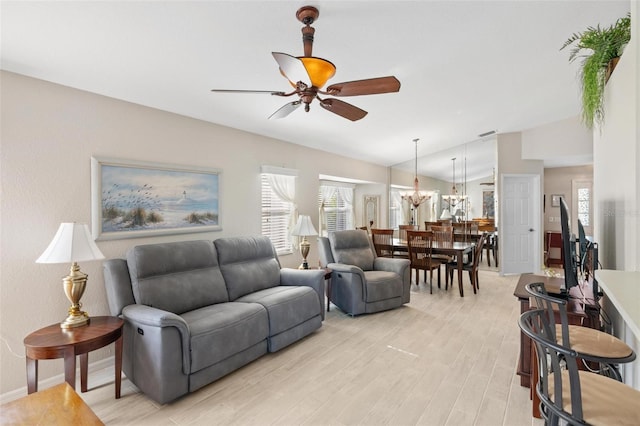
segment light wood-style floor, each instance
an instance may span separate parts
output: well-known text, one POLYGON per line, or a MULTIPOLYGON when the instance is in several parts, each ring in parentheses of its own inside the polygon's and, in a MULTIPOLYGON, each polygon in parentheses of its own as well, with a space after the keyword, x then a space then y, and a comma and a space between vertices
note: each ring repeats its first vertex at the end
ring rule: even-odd
POLYGON ((411 303, 400 309, 352 318, 332 306, 321 329, 305 339, 275 354, 269 354, 212 384, 172 403, 160 406, 140 393, 128 380, 123 379, 122 399, 114 400, 113 367, 89 373, 89 392, 82 394, 83 398, 107 425, 435 425, 539 426, 543 422, 532 418, 527 388, 520 387, 519 378, 515 373, 519 347, 519 305, 513 294, 518 276, 500 277, 495 271, 483 270, 480 274, 480 293, 474 295, 465 274, 465 298, 460 297, 457 288, 447 291, 434 285, 433 294, 429 294, 428 284, 412 285, 411 303))

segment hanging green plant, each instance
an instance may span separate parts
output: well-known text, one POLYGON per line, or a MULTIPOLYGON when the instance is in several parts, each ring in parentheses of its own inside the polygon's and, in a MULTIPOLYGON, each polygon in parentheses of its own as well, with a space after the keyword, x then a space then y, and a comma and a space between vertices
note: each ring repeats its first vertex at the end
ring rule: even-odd
POLYGON ((630 13, 626 17, 620 18, 608 28, 588 27, 585 31, 573 34, 563 45, 560 50, 572 45, 568 62, 572 62, 578 58, 583 58, 580 75, 582 94, 582 118, 587 127, 592 128, 594 123, 602 124, 604 120, 603 98, 606 81, 630 39, 631 33, 631 22, 630 13))

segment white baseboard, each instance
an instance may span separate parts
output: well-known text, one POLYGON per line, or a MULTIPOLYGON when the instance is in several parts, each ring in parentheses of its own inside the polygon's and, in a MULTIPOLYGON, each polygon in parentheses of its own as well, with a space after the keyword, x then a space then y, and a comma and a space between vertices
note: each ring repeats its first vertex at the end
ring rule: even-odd
MULTIPOLYGON (((115 360, 114 356, 111 356, 95 362, 89 363, 88 368, 88 374, 108 368, 114 368, 115 360)), ((15 390, 0 394, 0 404, 12 401, 27 395, 27 386, 25 386, 15 390)), ((39 380, 38 383, 38 389, 42 390, 64 382, 64 373, 45 379, 39 380)), ((76 372, 76 376, 77 382, 76 387, 79 391, 79 382, 80 378, 79 363, 76 372)))

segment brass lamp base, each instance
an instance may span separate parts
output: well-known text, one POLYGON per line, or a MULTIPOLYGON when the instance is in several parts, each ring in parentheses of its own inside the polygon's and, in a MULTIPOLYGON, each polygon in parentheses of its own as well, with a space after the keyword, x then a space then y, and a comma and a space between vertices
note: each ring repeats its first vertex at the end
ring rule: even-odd
POLYGON ((63 278, 63 288, 66 295, 70 302, 72 303, 68 311, 68 316, 64 321, 59 324, 61 328, 66 329, 84 326, 88 324, 90 320, 89 315, 85 312, 81 310, 81 305, 80 300, 85 290, 88 275, 81 272, 77 262, 72 263, 69 275, 63 278))
POLYGON ((309 269, 309 266, 307 261, 307 257, 310 250, 310 244, 306 238, 307 237, 303 237, 303 239, 301 243, 300 244, 300 248, 301 254, 303 258, 303 262, 299 267, 298 269, 309 269))

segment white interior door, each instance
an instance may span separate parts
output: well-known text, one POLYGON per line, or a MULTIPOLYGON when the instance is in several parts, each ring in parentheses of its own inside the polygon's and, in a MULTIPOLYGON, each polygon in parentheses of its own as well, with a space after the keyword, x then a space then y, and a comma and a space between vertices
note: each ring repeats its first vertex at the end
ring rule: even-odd
POLYGON ((540 177, 536 175, 502 175, 502 196, 499 204, 501 208, 500 221, 501 265, 503 274, 540 272, 540 242, 541 236, 540 225, 540 177))

